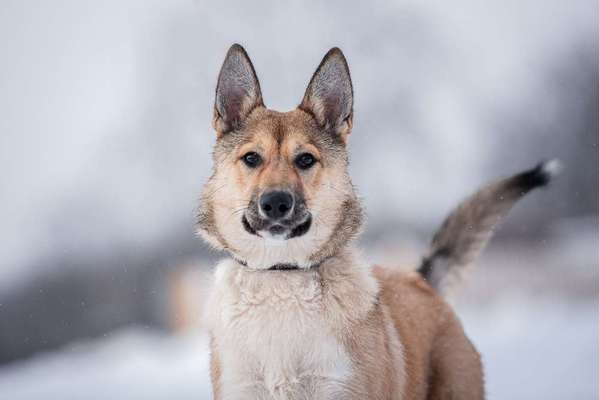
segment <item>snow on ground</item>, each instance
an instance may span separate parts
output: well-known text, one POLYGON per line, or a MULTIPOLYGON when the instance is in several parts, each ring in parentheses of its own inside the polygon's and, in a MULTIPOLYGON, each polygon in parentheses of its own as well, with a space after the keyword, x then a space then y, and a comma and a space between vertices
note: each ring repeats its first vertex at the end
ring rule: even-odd
POLYGON ((45 354, 0 369, 0 398, 14 400, 37 399, 85 400, 106 399, 181 399, 210 399, 209 390, 208 350, 206 336, 201 334, 182 337, 165 334, 138 328, 131 328, 113 334, 108 337, 78 344, 59 351, 45 354))
MULTIPOLYGON (((599 372, 599 299, 577 302, 561 300, 534 300, 511 293, 486 306, 460 305, 458 311, 470 336, 482 354, 486 371, 488 399, 497 399, 598 399, 599 383, 596 378, 599 372)), ((28 360, 0 368, 0 398, 23 400, 50 398, 55 399, 210 399, 207 342, 205 334, 174 336, 137 328, 131 328, 100 339, 78 344, 56 352, 40 355, 28 360)))
POLYGON ((488 399, 546 399, 595 399, 599 398, 599 349, 599 298, 587 303, 541 300, 532 301, 516 296, 507 296, 495 304, 474 309, 460 310, 460 315, 468 335, 482 354, 486 376, 488 399))

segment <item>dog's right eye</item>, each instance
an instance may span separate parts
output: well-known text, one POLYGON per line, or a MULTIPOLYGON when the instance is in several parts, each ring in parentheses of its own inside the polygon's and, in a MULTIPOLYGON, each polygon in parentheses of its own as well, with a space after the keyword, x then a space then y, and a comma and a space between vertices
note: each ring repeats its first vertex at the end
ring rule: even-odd
POLYGON ((261 159, 260 155, 255 152, 247 152, 242 158, 244 162, 248 167, 253 168, 257 167, 262 161, 262 157, 261 159))

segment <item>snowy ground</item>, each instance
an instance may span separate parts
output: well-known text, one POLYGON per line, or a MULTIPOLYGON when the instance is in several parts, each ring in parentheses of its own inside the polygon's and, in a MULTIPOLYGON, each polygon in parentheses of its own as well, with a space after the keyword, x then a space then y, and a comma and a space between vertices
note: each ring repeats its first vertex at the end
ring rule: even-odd
MULTIPOLYGON (((511 294, 484 306, 459 306, 459 312, 469 335, 483 355, 486 370, 488 398, 493 399, 597 399, 599 395, 599 382, 596 378, 599 372, 599 299, 584 302, 535 300, 511 294)), ((40 355, 32 359, 0 368, 0 397, 14 400, 47 399, 210 399, 208 371, 207 342, 205 335, 171 336, 139 328, 114 333, 108 337, 75 345, 56 352, 40 355)))
POLYGON ((65 400, 96 399, 210 399, 209 389, 207 340, 204 335, 181 337, 172 336, 137 328, 132 328, 114 334, 109 337, 79 344, 63 350, 38 356, 32 359, 0 369, 0 398, 13 400, 36 399, 61 399, 65 400))
POLYGON ((599 383, 597 379, 599 372, 599 299, 585 304, 549 301, 531 302, 521 299, 504 299, 493 306, 472 310, 464 310, 460 313, 468 335, 482 354, 485 367, 488 398, 493 399, 599 399, 599 383))

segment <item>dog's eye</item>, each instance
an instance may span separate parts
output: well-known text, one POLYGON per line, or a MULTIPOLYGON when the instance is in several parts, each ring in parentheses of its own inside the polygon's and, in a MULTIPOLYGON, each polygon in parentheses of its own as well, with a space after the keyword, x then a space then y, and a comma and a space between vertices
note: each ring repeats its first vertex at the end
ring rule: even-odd
POLYGON ((299 169, 308 169, 312 167, 315 164, 316 160, 314 156, 312 154, 308 153, 303 153, 298 156, 295 160, 295 163, 299 169))
POLYGON ((242 158, 244 162, 248 167, 253 168, 257 167, 262 161, 262 159, 260 155, 255 152, 247 152, 242 158))

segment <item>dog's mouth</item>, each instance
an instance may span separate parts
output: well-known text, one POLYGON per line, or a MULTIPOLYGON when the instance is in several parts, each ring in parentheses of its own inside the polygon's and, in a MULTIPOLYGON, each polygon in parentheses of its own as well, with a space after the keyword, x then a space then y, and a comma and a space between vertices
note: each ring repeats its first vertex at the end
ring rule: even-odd
POLYGON ((306 217, 299 223, 282 222, 270 223, 268 221, 260 220, 252 223, 245 214, 242 217, 242 224, 245 230, 250 234, 265 238, 270 238, 282 240, 287 240, 305 235, 310 229, 312 222, 312 217, 310 213, 307 213, 306 217))

